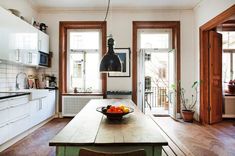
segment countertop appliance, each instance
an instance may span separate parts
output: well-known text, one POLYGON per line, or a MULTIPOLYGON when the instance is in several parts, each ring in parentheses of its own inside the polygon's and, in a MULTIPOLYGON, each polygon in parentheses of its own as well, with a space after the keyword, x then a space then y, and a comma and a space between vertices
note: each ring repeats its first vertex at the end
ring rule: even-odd
POLYGON ((56 77, 53 75, 47 75, 46 78, 46 83, 47 81, 46 88, 50 89, 54 88, 55 90, 57 87, 56 77))
POLYGON ((49 65, 49 54, 39 51, 39 65, 42 66, 48 67, 49 65))

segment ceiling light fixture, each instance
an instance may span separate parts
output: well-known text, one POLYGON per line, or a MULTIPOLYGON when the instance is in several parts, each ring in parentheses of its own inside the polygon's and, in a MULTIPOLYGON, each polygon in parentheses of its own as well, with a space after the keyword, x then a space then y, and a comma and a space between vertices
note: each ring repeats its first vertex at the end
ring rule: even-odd
MULTIPOLYGON (((107 36, 109 37, 108 42, 108 51, 103 57, 100 64, 100 72, 105 73, 117 72, 121 72, 122 71, 122 67, 121 62, 118 56, 115 54, 113 46, 114 46, 114 38, 113 40, 112 35, 107 36)), ((108 0, 108 4, 105 17, 104 20, 105 21, 106 21, 109 11, 110 4, 110 0, 108 0)))

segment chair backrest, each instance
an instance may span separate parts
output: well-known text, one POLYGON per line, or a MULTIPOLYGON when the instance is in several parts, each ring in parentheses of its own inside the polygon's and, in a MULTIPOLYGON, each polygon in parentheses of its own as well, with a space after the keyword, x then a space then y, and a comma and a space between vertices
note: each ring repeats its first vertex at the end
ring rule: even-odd
POLYGON ((95 151, 87 149, 80 149, 79 156, 146 156, 146 153, 144 149, 137 150, 133 151, 125 152, 103 152, 95 151))

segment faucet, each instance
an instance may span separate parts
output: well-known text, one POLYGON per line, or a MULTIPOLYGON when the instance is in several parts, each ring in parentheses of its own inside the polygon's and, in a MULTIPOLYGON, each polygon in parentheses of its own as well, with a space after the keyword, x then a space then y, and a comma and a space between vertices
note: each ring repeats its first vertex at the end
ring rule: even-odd
POLYGON ((23 72, 19 72, 16 76, 16 90, 19 90, 20 89, 19 85, 18 80, 19 75, 25 75, 24 84, 24 88, 27 89, 29 88, 29 86, 27 78, 27 74, 23 72))

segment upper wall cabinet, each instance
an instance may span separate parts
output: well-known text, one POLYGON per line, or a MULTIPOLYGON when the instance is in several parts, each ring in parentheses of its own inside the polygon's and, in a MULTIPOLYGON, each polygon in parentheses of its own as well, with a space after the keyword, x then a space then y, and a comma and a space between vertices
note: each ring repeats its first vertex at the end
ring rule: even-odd
POLYGON ((43 32, 42 31, 38 31, 38 49, 40 52, 49 53, 49 36, 43 32))
POLYGON ((46 34, 37 29, 31 25, 17 17, 11 13, 1 7, 0 8, 0 22, 1 20, 0 29, 0 59, 10 61, 27 65, 36 66, 38 65, 38 54, 37 56, 38 51, 43 51, 41 52, 49 53, 49 36, 46 34))

